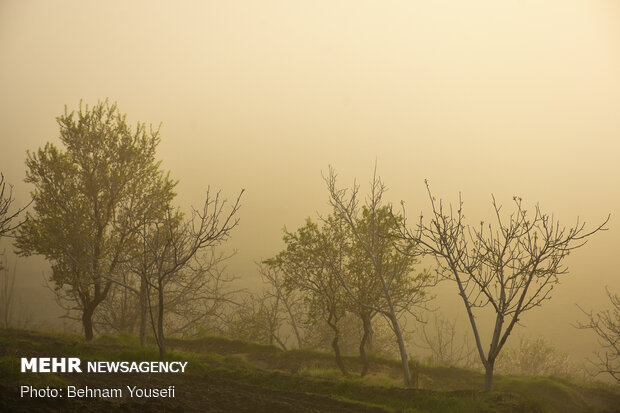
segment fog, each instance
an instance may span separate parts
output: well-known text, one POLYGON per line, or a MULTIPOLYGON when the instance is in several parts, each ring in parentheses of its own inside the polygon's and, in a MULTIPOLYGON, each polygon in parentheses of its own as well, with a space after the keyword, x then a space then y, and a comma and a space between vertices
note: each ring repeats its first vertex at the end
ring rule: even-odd
MULTIPOLYGON (((397 205, 403 199, 410 217, 429 209, 424 180, 428 179, 436 196, 456 203, 460 191, 471 223, 492 218, 491 193, 508 208, 514 195, 521 196, 529 209, 536 204, 568 226, 579 217, 594 226, 611 213, 610 230, 597 235, 567 260, 570 272, 554 290, 551 301, 524 316, 515 335, 544 336, 561 349, 581 358, 596 348, 593 334, 573 328, 581 314, 575 303, 586 309, 601 309, 606 305, 605 286, 620 292, 620 233, 617 222, 620 208, 620 6, 613 0, 551 1, 353 1, 249 1, 165 2, 31 1, 3 0, 0 4, 0 166, 20 206, 28 202, 30 187, 24 183, 26 153, 59 139, 55 118, 68 109, 110 98, 131 122, 161 123, 162 142, 158 152, 163 166, 179 182, 177 203, 184 208, 201 203, 208 185, 222 190, 230 200, 244 187, 240 225, 224 248, 239 251, 228 267, 250 289, 259 285, 254 263, 274 255, 282 248, 282 227, 293 229, 303 225, 305 217, 328 212, 328 194, 322 176, 332 164, 345 186, 357 179, 365 190, 376 161, 379 174, 390 189, 386 198, 397 205)), ((17 287, 26 307, 51 319, 57 308, 41 284, 50 267, 40 257, 19 258, 17 287)), ((433 307, 466 320, 454 286, 446 282, 437 287, 433 307)))

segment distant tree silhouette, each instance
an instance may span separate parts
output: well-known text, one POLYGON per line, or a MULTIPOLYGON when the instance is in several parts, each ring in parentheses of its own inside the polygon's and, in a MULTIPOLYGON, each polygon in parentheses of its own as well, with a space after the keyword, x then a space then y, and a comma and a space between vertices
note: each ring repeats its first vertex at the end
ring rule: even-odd
POLYGON ((304 298, 299 291, 291 288, 286 283, 285 276, 279 268, 262 263, 257 263, 258 271, 263 283, 263 288, 260 292, 244 294, 241 303, 234 307, 234 312, 230 314, 224 325, 223 334, 239 339, 278 346, 284 350, 289 349, 289 332, 293 334, 296 348, 304 347, 305 329, 303 323, 303 319, 307 311, 304 298))
MULTIPOLYGON (((27 207, 18 208, 12 211, 11 210, 14 199, 11 185, 7 185, 5 181, 4 175, 0 172, 0 239, 11 234, 16 229, 23 223, 21 222, 16 222, 17 218, 27 207)), ((10 272, 4 255, 4 251, 0 251, 0 285, 0 312, 4 328, 8 328, 11 322, 14 303, 15 279, 15 271, 10 272)))
POLYGON ((545 376, 552 375, 565 377, 574 375, 574 370, 570 363, 569 355, 560 351, 548 342, 543 337, 531 338, 521 337, 517 346, 505 348, 501 355, 496 361, 496 370, 504 374, 512 374, 532 376, 545 376))
POLYGON ((579 328, 590 329, 595 332, 604 351, 596 353, 597 360, 592 362, 598 369, 597 373, 605 373, 611 376, 615 380, 620 384, 620 296, 607 289, 607 295, 611 304, 611 308, 596 313, 583 311, 587 317, 587 321, 581 322, 578 326, 579 328))
POLYGON ((475 360, 475 353, 468 336, 460 337, 457 336, 457 329, 456 320, 451 320, 439 314, 435 314, 434 319, 432 324, 423 324, 416 335, 418 338, 416 341, 417 347, 422 348, 430 352, 429 362, 436 365, 445 366, 457 366, 469 368, 473 367, 475 360))
POLYGON ((23 222, 15 222, 20 213, 24 211, 27 207, 27 206, 10 211, 14 200, 12 186, 7 184, 5 180, 4 175, 0 172, 0 238, 7 236, 21 225, 23 222))

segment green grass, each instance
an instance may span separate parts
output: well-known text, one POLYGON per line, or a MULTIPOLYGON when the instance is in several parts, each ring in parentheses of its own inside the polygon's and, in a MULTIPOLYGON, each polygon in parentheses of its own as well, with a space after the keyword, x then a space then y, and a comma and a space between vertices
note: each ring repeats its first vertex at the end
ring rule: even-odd
POLYGON ((48 386, 53 388, 64 387, 68 382, 55 374, 30 373, 20 373, 20 358, 2 355, 0 358, 0 383, 13 386, 30 385, 34 387, 44 387, 48 386))
MULTIPOLYGON (((359 377, 360 361, 355 357, 345 357, 345 363, 351 373, 345 378, 335 366, 333 354, 304 350, 283 351, 275 347, 217 337, 202 337, 194 340, 169 339, 170 350, 164 359, 188 361, 188 374, 232 381, 271 389, 315 394, 379 407, 392 412, 427 413, 467 413, 471 412, 492 413, 566 413, 610 411, 620 405, 620 394, 617 389, 596 385, 586 385, 559 378, 547 377, 495 376, 495 392, 481 392, 484 377, 480 372, 453 367, 419 366, 420 390, 403 388, 399 361, 372 357, 370 373, 365 377, 359 377)), ((140 347, 136 337, 129 335, 104 335, 89 343, 85 342, 79 337, 5 330, 0 335, 0 375, 2 383, 9 384, 22 383, 55 387, 66 385, 66 379, 53 374, 19 374, 19 358, 25 356, 32 357, 38 355, 54 357, 63 356, 79 357, 85 360, 126 360, 130 361, 159 360, 159 353, 155 346, 140 347)))

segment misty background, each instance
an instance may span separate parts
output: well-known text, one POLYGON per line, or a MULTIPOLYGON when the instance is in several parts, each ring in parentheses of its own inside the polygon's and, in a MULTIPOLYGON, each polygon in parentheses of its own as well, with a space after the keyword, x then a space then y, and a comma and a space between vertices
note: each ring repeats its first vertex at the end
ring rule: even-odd
MULTIPOLYGON (((13 187, 18 207, 28 202, 31 188, 24 182, 26 153, 58 139, 57 115, 78 108, 80 100, 91 105, 106 98, 117 103, 132 125, 139 121, 162 126, 158 157, 179 183, 177 203, 184 208, 201 203, 208 185, 221 189, 230 200, 244 187, 240 223, 223 249, 239 251, 228 265, 242 287, 257 288, 260 281, 254 264, 282 250, 282 227, 294 230, 304 224, 305 217, 329 212, 327 189, 320 174, 333 164, 345 186, 357 179, 365 191, 376 160, 379 174, 389 188, 387 199, 396 205, 403 199, 410 219, 429 208, 423 179, 428 178, 435 195, 456 203, 461 191, 469 223, 492 218, 491 193, 508 209, 513 195, 521 196, 530 209, 538 202, 543 212, 552 213, 565 225, 572 225, 578 216, 594 227, 611 212, 610 230, 597 235, 566 261, 570 272, 553 291, 551 302, 524 316, 514 335, 541 336, 579 359, 597 349, 594 334, 572 327, 583 316, 577 306, 598 311, 608 305, 604 286, 620 292, 620 232, 616 223, 620 208, 620 5, 613 0, 536 2, 523 0, 452 2, 292 1, 125 2, 0 0, 0 169, 13 187)), ((18 258, 16 288, 22 306, 42 328, 56 326, 62 312, 43 285, 51 270, 42 257, 18 258)), ((430 306, 466 322, 454 285, 446 281, 434 289, 437 298, 430 306)), ((0 250, 13 251, 10 241, 4 240, 0 250)))

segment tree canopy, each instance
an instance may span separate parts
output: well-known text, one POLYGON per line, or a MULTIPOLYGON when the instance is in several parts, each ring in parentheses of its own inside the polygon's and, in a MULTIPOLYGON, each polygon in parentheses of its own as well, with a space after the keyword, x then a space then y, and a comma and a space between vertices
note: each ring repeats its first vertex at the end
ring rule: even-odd
POLYGON ((147 128, 142 122, 131 128, 116 105, 105 101, 91 107, 81 105, 77 111, 66 111, 56 119, 59 126, 61 147, 49 143, 28 155, 26 162, 26 182, 35 186, 32 192, 33 210, 27 214, 27 221, 19 230, 16 245, 21 255, 42 254, 52 265, 51 281, 70 310, 80 310, 86 339, 92 338, 92 315, 96 308, 106 297, 118 272, 119 264, 126 259, 125 253, 137 227, 161 215, 174 196, 175 183, 161 169, 155 155, 160 139, 158 129, 147 128))

